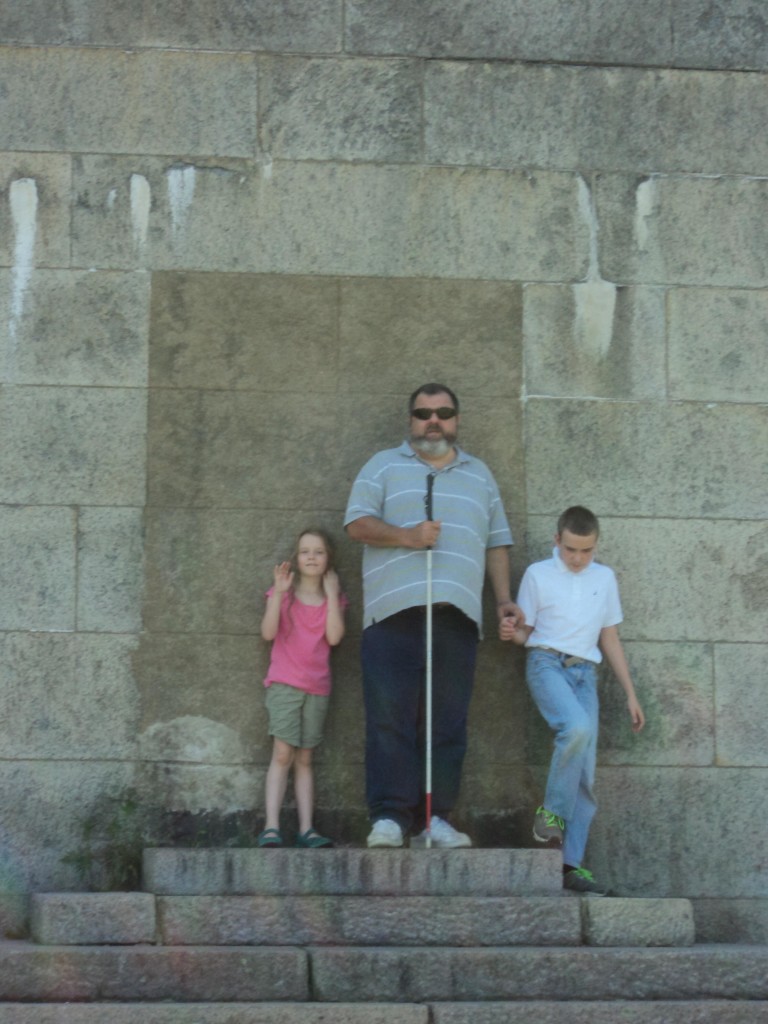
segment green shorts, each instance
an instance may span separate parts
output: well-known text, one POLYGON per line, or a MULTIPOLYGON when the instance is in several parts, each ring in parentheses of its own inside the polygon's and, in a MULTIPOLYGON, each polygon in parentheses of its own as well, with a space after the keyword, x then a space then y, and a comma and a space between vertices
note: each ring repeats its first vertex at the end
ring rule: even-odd
POLYGON ((329 696, 308 693, 296 687, 281 683, 272 683, 266 690, 265 704, 269 715, 269 734, 296 748, 311 749, 320 744, 329 702, 329 696))

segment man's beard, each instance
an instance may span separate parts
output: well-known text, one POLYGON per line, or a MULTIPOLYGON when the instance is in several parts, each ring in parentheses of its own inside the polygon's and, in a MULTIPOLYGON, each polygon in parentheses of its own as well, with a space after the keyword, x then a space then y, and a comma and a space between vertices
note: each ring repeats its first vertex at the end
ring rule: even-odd
POLYGON ((411 438, 411 446, 420 453, 428 456, 441 457, 448 454, 451 450, 455 439, 455 435, 450 435, 450 439, 444 436, 434 439, 430 439, 422 436, 417 438, 411 438))

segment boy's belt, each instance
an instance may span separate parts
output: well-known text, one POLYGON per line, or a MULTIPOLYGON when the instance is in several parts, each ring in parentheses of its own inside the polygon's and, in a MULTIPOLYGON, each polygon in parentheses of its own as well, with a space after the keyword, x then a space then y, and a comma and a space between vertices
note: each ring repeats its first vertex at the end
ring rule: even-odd
POLYGON ((550 647, 540 647, 539 649, 552 653, 558 656, 565 667, 571 667, 577 665, 590 663, 586 659, 566 654, 550 647))

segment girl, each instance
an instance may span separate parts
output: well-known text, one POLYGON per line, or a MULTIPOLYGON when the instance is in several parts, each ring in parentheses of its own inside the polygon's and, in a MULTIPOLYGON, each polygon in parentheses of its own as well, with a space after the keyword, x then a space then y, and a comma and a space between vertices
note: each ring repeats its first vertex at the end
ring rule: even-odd
POLYGON ((259 847, 279 847, 285 844, 279 828, 279 816, 286 790, 289 771, 293 766, 295 792, 299 824, 296 846, 311 848, 333 846, 332 841, 318 833, 312 825, 314 790, 312 751, 321 741, 331 685, 330 664, 330 647, 339 643, 344 635, 344 611, 348 602, 340 590, 338 577, 334 569, 334 548, 332 540, 324 530, 313 527, 306 529, 299 535, 292 559, 274 567, 274 585, 267 591, 266 609, 260 626, 263 639, 273 642, 269 667, 265 682, 270 734, 273 738, 273 752, 266 780, 266 823, 256 842, 259 847))

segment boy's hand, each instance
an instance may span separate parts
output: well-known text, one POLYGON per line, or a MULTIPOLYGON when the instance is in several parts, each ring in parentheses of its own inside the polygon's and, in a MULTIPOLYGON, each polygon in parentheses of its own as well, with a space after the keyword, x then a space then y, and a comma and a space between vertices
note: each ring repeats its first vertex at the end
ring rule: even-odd
POLYGON ((291 587, 293 582, 294 574, 291 570, 290 564, 287 560, 274 567, 274 587, 276 592, 281 593, 287 592, 291 587))
POLYGON ((517 620, 512 616, 505 616, 500 620, 499 627, 499 638, 503 641, 513 640, 517 631, 517 620))
POLYGON ((497 606, 497 613, 500 625, 500 630, 503 623, 507 620, 511 620, 517 630, 525 624, 525 615, 521 608, 511 600, 501 602, 497 606))
POLYGON ((638 732, 642 730, 645 724, 645 718, 644 713, 637 699, 635 697, 628 699, 628 708, 632 721, 632 728, 634 732, 638 732))
POLYGON ((326 597, 338 597, 340 592, 340 586, 337 573, 333 570, 329 568, 324 574, 322 579, 323 587, 326 597))

